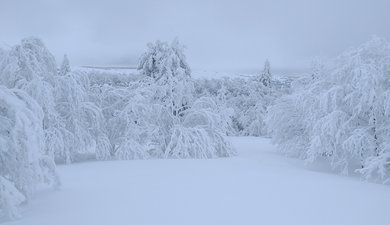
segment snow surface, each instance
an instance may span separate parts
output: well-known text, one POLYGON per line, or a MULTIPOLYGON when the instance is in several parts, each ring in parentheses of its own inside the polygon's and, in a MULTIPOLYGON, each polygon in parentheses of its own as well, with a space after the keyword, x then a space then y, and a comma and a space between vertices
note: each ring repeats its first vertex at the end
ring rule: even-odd
MULTIPOLYGON (((255 76, 261 73, 261 69, 245 70, 215 70, 195 69, 191 69, 191 76, 195 79, 212 79, 235 78, 247 78, 255 76)), ((126 74, 134 77, 139 75, 139 71, 137 70, 137 66, 74 66, 71 71, 76 71, 93 72, 109 74, 126 74)), ((272 72, 274 77, 278 78, 293 77, 299 77, 310 72, 306 69, 301 69, 287 68, 289 69, 272 68, 272 72)))
POLYGON ((54 191, 42 189, 28 206, 24 206, 22 219, 6 224, 13 225, 126 225, 130 224, 141 225, 209 225, 292 224, 302 225, 309 224, 377 225, 390 223, 388 205, 390 201, 390 190, 388 186, 364 182, 354 177, 346 177, 309 168, 300 160, 288 158, 278 154, 267 138, 240 137, 231 139, 238 150, 239 156, 230 158, 202 160, 147 160, 88 162, 58 167, 63 184, 59 191, 54 191))

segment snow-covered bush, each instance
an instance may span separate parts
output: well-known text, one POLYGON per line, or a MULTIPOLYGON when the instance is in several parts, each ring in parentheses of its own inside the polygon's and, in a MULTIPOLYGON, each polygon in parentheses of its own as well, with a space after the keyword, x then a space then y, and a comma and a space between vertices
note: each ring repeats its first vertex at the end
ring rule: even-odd
POLYGON ((178 126, 173 128, 173 130, 171 138, 165 152, 165 157, 170 158, 206 158, 227 157, 235 155, 235 149, 231 145, 229 141, 220 133, 213 130, 209 128, 201 127, 186 127, 178 126))
POLYGON ((231 119, 227 114, 219 111, 220 109, 213 99, 205 97, 203 97, 196 100, 192 106, 187 112, 181 125, 178 125, 173 128, 169 143, 165 151, 165 157, 182 158, 204 158, 227 157, 235 155, 235 150, 225 136, 231 129, 230 125, 231 119))
POLYGON ((166 145, 167 139, 170 135, 170 130, 174 123, 173 116, 167 108, 160 104, 151 103, 149 96, 142 96, 142 90, 140 93, 132 97, 123 110, 117 111, 115 116, 108 122, 111 142, 113 145, 114 154, 120 159, 127 159, 131 156, 138 158, 161 157, 166 145), (124 151, 134 151, 132 154, 127 153, 125 158, 122 157, 124 151), (132 145, 130 143, 139 143, 130 148, 124 147, 132 145), (139 145, 143 146, 141 149, 139 145))
POLYGON ((315 70, 316 76, 308 78, 302 82, 298 91, 292 95, 279 101, 269 109, 268 124, 272 130, 276 141, 282 148, 290 148, 303 153, 303 157, 310 161, 323 157, 329 160, 333 168, 337 168, 346 173, 357 164, 363 168, 357 171, 361 171, 367 178, 376 173, 383 180, 389 177, 390 173, 388 153, 389 128, 390 120, 387 111, 389 107, 388 97, 390 92, 389 80, 390 76, 390 44, 386 39, 375 38, 357 48, 349 50, 329 63, 319 72, 315 70))
POLYGON ((308 117, 305 116, 307 112, 301 101, 302 101, 303 97, 297 94, 292 95, 284 96, 283 97, 275 101, 274 105, 268 108, 268 113, 265 121, 267 125, 270 129, 273 140, 286 154, 290 155, 304 158, 306 153, 307 148, 310 141, 309 134, 307 127, 308 121, 308 117))
POLYGON ((266 114, 267 110, 267 105, 268 105, 264 100, 260 99, 261 100, 257 101, 255 105, 248 109, 244 111, 244 115, 243 113, 241 117, 239 117, 239 120, 243 127, 241 134, 247 136, 263 136, 267 135, 266 124, 265 126, 264 118, 266 114))
POLYGON ((75 160, 78 155, 88 154, 92 155, 96 153, 96 157, 100 159, 105 159, 109 158, 109 148, 107 148, 107 137, 105 131, 105 122, 103 114, 100 108, 94 103, 89 101, 89 85, 88 78, 83 72, 70 72, 64 75, 57 76, 56 83, 58 88, 56 92, 56 108, 61 117, 64 122, 66 131, 69 135, 67 139, 63 141, 68 150, 57 153, 57 157, 68 162, 75 160))
POLYGON ((267 132, 264 120, 267 110, 267 108, 276 97, 282 95, 282 91, 274 88, 272 77, 271 78, 269 63, 266 63, 263 72, 256 76, 245 79, 241 78, 225 78, 220 80, 214 79, 208 80, 204 79, 195 81, 196 94, 199 98, 204 96, 213 98, 224 112, 229 112, 232 121, 230 126, 233 128, 233 132, 229 132, 230 135, 233 134, 252 136, 262 136, 267 135, 267 132))
MULTIPOLYGON (((118 153, 118 149, 130 151, 132 150, 123 147, 126 143, 135 139, 134 135, 138 136, 138 132, 143 129, 146 130, 149 125, 154 123, 154 121, 148 120, 142 124, 134 123, 134 121, 145 120, 153 113, 153 120, 157 121, 160 117, 157 113, 159 111, 152 111, 153 105, 151 100, 152 98, 152 92, 142 87, 139 81, 135 82, 129 82, 127 87, 122 86, 123 83, 118 83, 118 86, 111 82, 106 83, 99 79, 94 81, 89 93, 89 98, 102 112, 104 123, 104 133, 107 137, 109 145, 103 145, 109 147, 109 154, 113 157, 121 159, 129 159, 129 155, 123 158, 124 154, 118 153), (142 108, 143 110, 136 111, 142 108)), ((93 77, 93 75, 89 73, 89 77, 93 77)))
POLYGON ((3 86, 0 86, 0 213, 4 213, 7 218, 12 219, 18 217, 18 213, 17 206, 21 203, 29 200, 37 184, 44 182, 54 185, 59 185, 59 180, 55 170, 55 165, 53 159, 44 154, 44 133, 42 125, 44 114, 37 102, 32 99, 28 94, 20 90, 10 90, 3 86))
POLYGON ((233 130, 232 125, 233 109, 225 107, 221 103, 217 103, 213 98, 209 97, 201 97, 195 101, 190 109, 185 116, 183 121, 183 125, 187 127, 202 126, 206 126, 216 131, 220 132, 224 134, 232 134, 233 130))

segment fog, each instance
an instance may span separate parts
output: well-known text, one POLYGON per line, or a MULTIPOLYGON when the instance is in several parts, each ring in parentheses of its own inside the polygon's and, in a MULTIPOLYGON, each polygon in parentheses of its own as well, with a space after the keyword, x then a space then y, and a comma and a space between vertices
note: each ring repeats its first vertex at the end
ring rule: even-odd
POLYGON ((84 1, 74 0, 59 1, 41 0, 32 1, 0 0, 0 48, 7 48, 19 42, 23 37, 34 36, 41 37, 57 60, 61 60, 63 54, 67 53, 73 65, 135 65, 139 56, 146 49, 146 43, 157 39, 170 41, 176 37, 187 46, 188 61, 193 68, 218 69, 254 69, 262 67, 264 60, 268 58, 274 67, 283 68, 306 68, 313 57, 324 57, 336 55, 345 49, 368 40, 373 35, 390 37, 390 0, 323 0, 319 1, 305 0, 275 0, 207 1, 203 0, 185 1, 174 0, 168 1, 154 1, 150 0, 138 1, 113 0, 107 1, 88 0, 84 1))

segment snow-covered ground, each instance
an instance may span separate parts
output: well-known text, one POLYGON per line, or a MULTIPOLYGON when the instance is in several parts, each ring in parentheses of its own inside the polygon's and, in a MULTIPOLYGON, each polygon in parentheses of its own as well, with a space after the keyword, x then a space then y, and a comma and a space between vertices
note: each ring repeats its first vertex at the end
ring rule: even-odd
MULTIPOLYGON (((196 79, 212 79, 235 78, 246 78, 255 76, 263 72, 259 69, 247 70, 214 70, 196 69, 192 69, 192 77, 196 79)), ((76 70, 88 72, 94 72, 108 74, 125 74, 131 76, 137 76, 139 73, 137 66, 134 65, 130 66, 76 66, 71 69, 76 70)), ((298 77, 309 72, 305 69, 287 69, 273 68, 272 72, 274 77, 298 77)))
POLYGON ((23 219, 6 224, 21 225, 150 225, 237 225, 282 224, 313 225, 317 224, 386 225, 390 224, 388 205, 390 201, 390 190, 388 186, 364 182, 357 178, 347 177, 308 168, 299 160, 287 158, 275 152, 268 139, 247 137, 231 138, 237 148, 239 156, 231 158, 200 160, 148 160, 93 162, 82 163, 58 167, 63 184, 60 190, 56 191, 41 190, 29 205, 23 209, 23 219))

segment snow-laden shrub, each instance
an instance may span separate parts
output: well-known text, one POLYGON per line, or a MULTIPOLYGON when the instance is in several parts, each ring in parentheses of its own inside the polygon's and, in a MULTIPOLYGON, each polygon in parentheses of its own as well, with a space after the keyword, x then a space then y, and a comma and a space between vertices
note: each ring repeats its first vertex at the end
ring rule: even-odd
POLYGON ((229 120, 224 115, 219 113, 219 106, 210 98, 203 97, 195 101, 191 108, 187 112, 183 119, 183 122, 179 125, 177 125, 173 128, 169 143, 165 151, 165 157, 182 158, 204 158, 227 157, 234 155, 235 151, 226 136, 226 134, 229 130, 229 120))
POLYGON ((376 156, 371 156, 367 158, 363 167, 363 168, 356 170, 359 172, 363 174, 367 179, 371 179, 373 177, 377 177, 387 184, 390 182, 389 174, 390 162, 390 151, 389 149, 385 149, 376 156))
POLYGON ((292 96, 285 96, 275 101, 274 105, 269 107, 267 116, 265 121, 268 127, 271 128, 271 134, 273 138, 273 142, 277 143, 282 150, 287 154, 299 157, 304 157, 307 147, 309 140, 308 134, 306 128, 306 119, 304 116, 304 109, 297 107, 300 99, 299 96, 294 95, 292 96))
POLYGON ((54 93, 54 89, 51 84, 38 77, 30 81, 24 83, 20 88, 25 91, 38 102, 39 105, 41 106, 44 113, 44 118, 43 127, 45 134, 45 148, 48 155, 54 156, 58 152, 63 151, 64 145, 64 132, 63 128, 64 126, 58 113, 56 109, 54 93))
MULTIPOLYGON (((115 112, 114 117, 108 121, 108 125, 109 137, 113 146, 114 153, 118 156, 115 152, 122 148, 123 145, 128 145, 129 143, 136 142, 143 146, 144 154, 144 159, 149 155, 152 157, 161 157, 166 145, 167 140, 170 135, 170 130, 174 123, 174 118, 170 111, 163 105, 152 102, 149 91, 145 91, 140 88, 135 95, 129 96, 130 100, 124 108, 115 112)), ((142 148, 134 148, 134 150, 138 151, 142 148)), ((138 159, 140 154, 134 154, 138 159)), ((127 155, 125 159, 129 159, 127 155)))
POLYGON ((233 133, 232 123, 233 111, 231 108, 224 107, 221 103, 219 105, 213 98, 207 97, 201 97, 195 101, 190 109, 185 116, 183 120, 183 126, 189 127, 202 126, 206 126, 211 129, 215 130, 224 134, 229 134, 233 133))
POLYGON ((113 86, 106 84, 101 85, 95 85, 91 87, 90 94, 90 100, 95 103, 98 107, 102 109, 103 115, 107 121, 112 118, 117 111, 120 111, 125 108, 128 103, 131 99, 132 93, 136 91, 128 87, 123 87, 113 86))
POLYGON ((100 84, 95 82, 91 89, 90 98, 102 111, 104 123, 104 133, 106 134, 109 141, 109 152, 111 156, 121 159, 129 159, 129 154, 123 158, 121 157, 125 154, 117 154, 118 149, 126 150, 126 147, 121 147, 133 141, 143 141, 142 145, 146 143, 147 136, 139 134, 147 133, 152 136, 153 131, 158 129, 152 129, 152 127, 156 127, 158 123, 156 122, 160 117, 158 109, 154 106, 159 106, 152 103, 152 94, 148 85, 144 87, 137 82, 129 84, 129 87, 115 86, 106 83, 100 84), (152 112, 152 108, 158 110, 152 112), (143 120, 142 124, 137 122, 143 120), (149 126, 151 129, 147 130, 149 126))
POLYGON ((109 139, 107 135, 102 133, 99 133, 97 136, 96 145, 95 156, 96 154, 96 159, 101 160, 106 160, 111 158, 111 153, 110 155, 111 148, 111 144, 109 139))
POLYGON ((265 136, 267 133, 266 126, 264 120, 264 118, 267 112, 267 105, 268 105, 263 99, 259 99, 255 104, 246 110, 243 111, 241 116, 238 117, 238 120, 243 127, 241 134, 245 136, 265 136))
POLYGON ((233 129, 227 133, 230 135, 261 136, 264 136, 268 134, 264 120, 267 113, 267 108, 274 100, 288 92, 289 88, 289 82, 273 78, 270 69, 270 65, 268 61, 266 61, 262 72, 252 77, 244 78, 205 79, 199 79, 195 81, 195 92, 198 97, 212 97, 217 103, 221 112, 231 118, 231 122, 230 127, 233 129))
POLYGON ((235 151, 228 140, 220 133, 204 127, 187 127, 177 126, 173 128, 173 129, 171 138, 167 147, 164 154, 166 158, 206 158, 227 157, 235 155, 235 151))
POLYGON ((1 176, 0 177, 0 217, 2 213, 3 215, 4 213, 5 218, 11 220, 20 217, 18 206, 26 200, 26 199, 22 193, 17 189, 13 183, 1 176))
POLYGON ((0 195, 0 210, 10 219, 18 217, 17 206, 21 203, 29 199, 34 191, 35 187, 38 183, 45 182, 54 185, 59 185, 58 177, 55 171, 55 165, 52 158, 44 155, 44 132, 42 128, 42 124, 44 115, 39 104, 24 92, 19 90, 10 90, 3 86, 0 86, 0 195))
POLYGON ((290 96, 279 101, 269 109, 268 124, 272 130, 276 141, 283 149, 293 149, 299 152, 303 152, 304 157, 309 161, 313 161, 320 157, 328 159, 333 168, 340 169, 344 174, 357 163, 363 168, 358 171, 368 178, 374 174, 383 179, 388 178, 390 174, 388 160, 388 146, 390 122, 389 116, 386 114, 389 106, 388 98, 390 78, 390 44, 386 39, 375 38, 357 48, 349 50, 329 63, 320 72, 316 71, 316 76, 312 76, 300 82, 298 90, 290 96), (294 141, 299 145, 293 145, 294 141))
POLYGON ((126 138, 119 146, 115 153, 115 155, 118 159, 125 160, 143 159, 147 159, 150 157, 148 153, 147 148, 143 145, 142 145, 137 141, 131 138, 126 138))
POLYGON ((265 122, 265 117, 267 113, 267 109, 270 104, 276 99, 278 95, 281 95, 280 91, 273 87, 274 86, 272 80, 271 70, 269 61, 267 60, 264 65, 263 71, 257 76, 253 77, 248 80, 246 85, 249 90, 248 96, 244 98, 243 104, 245 107, 240 110, 238 115, 237 120, 242 128, 240 134, 248 136, 264 136, 268 133, 265 122))
POLYGON ((58 89, 56 91, 56 108, 61 117, 64 122, 66 131, 70 133, 70 137, 64 140, 65 146, 72 146, 66 151, 61 151, 57 153, 57 157, 69 163, 78 155, 87 154, 97 154, 97 157, 101 160, 104 155, 104 159, 108 159, 109 152, 106 143, 105 130, 105 122, 103 114, 100 108, 93 103, 89 101, 89 97, 88 93, 89 85, 88 78, 85 74, 76 72, 70 72, 64 75, 55 77, 58 89), (96 148, 99 148, 98 153, 96 148))

